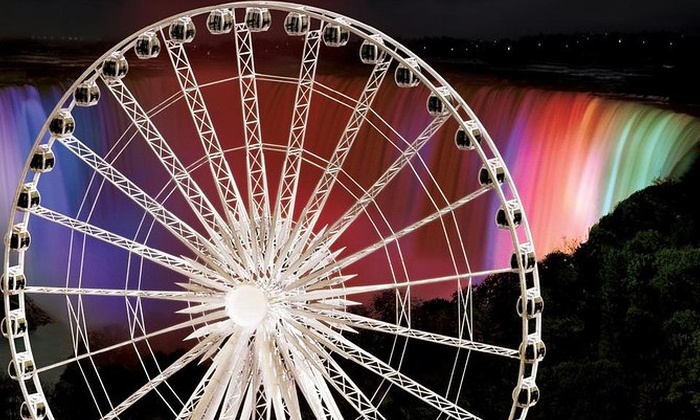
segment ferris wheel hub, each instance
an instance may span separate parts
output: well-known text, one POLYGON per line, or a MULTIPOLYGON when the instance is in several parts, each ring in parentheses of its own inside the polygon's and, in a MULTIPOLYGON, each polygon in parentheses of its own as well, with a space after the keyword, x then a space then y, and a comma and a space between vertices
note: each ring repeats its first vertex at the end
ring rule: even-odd
POLYGON ((256 286, 245 284, 237 287, 230 292, 226 298, 226 313, 235 324, 246 329, 255 329, 260 325, 267 315, 269 304, 268 298, 263 290, 256 286))

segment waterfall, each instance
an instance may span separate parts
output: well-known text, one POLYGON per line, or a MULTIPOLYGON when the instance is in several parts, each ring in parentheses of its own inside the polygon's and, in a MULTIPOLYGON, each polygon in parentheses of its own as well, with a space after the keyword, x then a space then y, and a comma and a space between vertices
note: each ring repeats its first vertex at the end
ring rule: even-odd
POLYGON ((700 153, 700 119, 681 113, 638 102, 604 98, 591 94, 516 87, 471 86, 457 82, 456 87, 475 111, 496 143, 514 179, 528 216, 539 254, 561 248, 568 241, 585 241, 588 228, 631 194, 662 179, 681 176, 700 153))
MULTIPOLYGON (((620 201, 657 180, 681 175, 698 155, 700 140, 700 119, 675 111, 633 101, 605 98, 588 93, 548 90, 539 88, 473 83, 466 75, 450 81, 476 113, 494 140, 516 184, 520 198, 524 204, 539 256, 586 238, 588 229, 620 201)), ((60 88, 6 87, 0 90, 0 148, 3 158, 0 182, 0 220, 7 220, 21 170, 36 136, 60 95, 60 88)), ((387 123, 417 134, 429 120, 423 103, 416 103, 391 93, 380 93, 373 108, 382 110, 387 123)), ((81 127, 81 136, 109 143, 111 126, 126 118, 113 106, 105 106, 87 127, 81 127)), ((264 87, 259 88, 268 98, 260 101, 261 113, 273 112, 293 100, 293 87, 264 87)), ((394 157, 373 154, 370 146, 358 144, 364 159, 346 162, 351 171, 364 173, 369 178, 379 176, 371 170, 375 162, 385 166, 394 157)), ((452 156, 453 145, 446 153, 437 142, 432 142, 423 157, 429 166, 437 163, 455 165, 456 172, 465 169, 452 156)), ((52 191, 53 195, 81 194, 86 181, 76 182, 84 174, 81 170, 64 168, 60 174, 64 179, 65 191, 52 191)), ((366 79, 348 76, 322 76, 328 85, 343 86, 346 91, 360 92, 366 79)), ((145 82, 138 85, 138 94, 164 98, 174 93, 176 86, 145 82)), ((286 112, 274 127, 263 127, 263 136, 286 138, 290 116, 286 112)), ((310 125, 319 124, 344 126, 347 116, 315 118, 312 111, 310 125)), ((321 144, 321 139, 313 139, 314 128, 310 127, 312 146, 327 154, 334 143, 321 144)), ((488 243, 509 239, 491 233, 486 236, 488 243)), ((407 222, 419 206, 415 209, 405 209, 407 222)), ((411 191, 411 185, 396 185, 402 191, 411 191)), ((276 174, 270 181, 274 190, 278 178, 276 174)), ((490 213, 495 212, 496 203, 491 203, 490 213)), ((230 115, 241 115, 235 109, 230 115)))

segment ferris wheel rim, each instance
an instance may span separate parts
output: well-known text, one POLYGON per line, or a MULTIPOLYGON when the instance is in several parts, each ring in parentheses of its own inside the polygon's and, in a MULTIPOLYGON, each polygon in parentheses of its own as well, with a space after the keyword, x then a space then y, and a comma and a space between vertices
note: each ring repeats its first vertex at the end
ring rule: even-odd
MULTIPOLYGON (((348 27, 355 34, 367 39, 367 35, 360 33, 359 28, 365 29, 369 28, 374 31, 372 35, 378 35, 389 41, 402 53, 408 55, 404 57, 397 53, 393 58, 398 62, 406 64, 408 58, 415 58, 419 63, 422 69, 427 70, 428 75, 440 82, 438 86, 423 75, 419 75, 423 85, 427 87, 447 104, 451 117, 455 118, 460 124, 464 125, 464 118, 458 118, 457 107, 465 110, 473 120, 478 120, 461 96, 455 93, 453 98, 459 103, 455 105, 448 101, 444 91, 437 89, 444 86, 453 89, 435 72, 431 74, 432 68, 410 52, 388 37, 375 29, 348 18, 347 17, 348 27)), ((180 14, 174 15, 155 24, 144 28, 146 30, 157 27, 161 28, 175 19, 184 16, 195 16, 224 7, 240 8, 247 7, 269 7, 284 11, 298 10, 318 14, 317 19, 324 22, 329 22, 337 18, 344 16, 319 9, 297 5, 289 6, 289 3, 271 2, 237 2, 197 9, 180 14), (331 17, 326 17, 328 13, 331 17)), ((92 73, 97 73, 98 66, 111 54, 116 51, 120 51, 132 46, 134 39, 145 31, 138 31, 116 46, 93 64, 75 83, 87 80, 92 73)), ((498 184, 494 188, 498 190, 498 195, 502 203, 510 201, 520 202, 517 191, 512 183, 512 179, 507 172, 507 168, 503 164, 503 168, 506 172, 505 178, 510 187, 513 198, 508 200, 498 184)), ((483 130, 486 142, 485 146, 489 147, 494 155, 494 159, 502 161, 487 132, 483 130)), ((70 88, 58 103, 52 115, 57 111, 64 108, 63 105, 68 101, 71 90, 70 88)), ((524 215, 520 229, 526 231, 525 236, 528 240, 527 242, 531 245, 529 229, 524 215)), ((48 129, 48 119, 35 144, 41 144, 42 139, 48 129)), ((483 161, 489 160, 482 150, 482 144, 477 144, 476 149, 483 161)), ((521 244, 516 234, 512 233, 514 248, 518 249, 521 244)), ((13 206, 9 232, 13 226, 17 209, 13 206)), ((29 169, 29 162, 26 163, 22 179, 26 179, 29 169)), ((6 273, 8 268, 8 252, 6 248, 5 267, 6 273)), ((31 346, 27 335, 25 346, 31 352, 31 346)), ((495 180, 496 175, 489 166, 490 174, 495 180)), ((9 307, 6 294, 5 293, 6 313, 9 307)), ((23 391, 25 399, 29 398, 23 386, 23 391)), ((16 204, 19 193, 19 188, 14 199, 16 204)), ((521 360, 521 373, 523 369, 523 364, 521 360)), ((536 362, 533 371, 536 373, 536 362)), ((38 174, 34 179, 38 182, 38 174)), ((72 108, 73 102, 67 108, 72 108)), ((28 212, 26 218, 30 217, 28 212)), ((384 51, 389 52, 388 48, 384 51)), ((537 275, 534 280, 537 281, 537 275)), ((16 353, 13 348, 13 354, 16 353)))

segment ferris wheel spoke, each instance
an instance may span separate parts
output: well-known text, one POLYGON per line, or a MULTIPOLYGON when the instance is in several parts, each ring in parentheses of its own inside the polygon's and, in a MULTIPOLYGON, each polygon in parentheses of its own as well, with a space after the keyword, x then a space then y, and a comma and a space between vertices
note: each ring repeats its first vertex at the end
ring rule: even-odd
MULTIPOLYGON (((358 363, 357 361, 349 357, 343 347, 357 348, 354 344, 350 342, 337 331, 332 328, 333 322, 328 323, 321 320, 324 316, 318 317, 313 316, 304 318, 303 325, 296 323, 296 328, 302 332, 302 336, 305 342, 309 343, 309 347, 322 350, 316 350, 317 353, 325 353, 332 352, 354 362, 358 363), (337 343, 346 343, 338 347, 337 343)), ((378 361, 384 366, 391 370, 394 374, 398 374, 398 371, 382 362, 378 361)), ((375 407, 370 399, 369 405, 375 407)), ((369 358, 373 357, 368 353, 369 358)), ((363 352, 358 347, 357 350, 363 352)), ((375 371, 380 376, 382 374, 375 371)))
POLYGON ((189 350, 169 366, 161 371, 160 373, 152 378, 144 385, 124 400, 103 417, 102 420, 109 420, 117 418, 122 413, 158 386, 166 381, 173 375, 203 354, 209 344, 207 341, 202 341, 189 350))
POLYGON ((491 189, 487 187, 481 187, 475 191, 453 202, 403 229, 385 237, 379 241, 359 251, 321 269, 303 275, 296 281, 291 283, 286 290, 292 290, 301 286, 310 286, 325 278, 328 274, 342 269, 358 261, 377 250, 397 241, 403 237, 432 222, 454 211, 464 205, 474 200, 491 189))
POLYGON ((264 408, 264 403, 260 403, 260 392, 261 381, 259 373, 259 367, 257 366, 255 358, 251 357, 250 362, 251 368, 247 383, 245 383, 245 390, 239 415, 234 418, 241 419, 247 419, 254 420, 263 418, 267 418, 259 412, 264 408))
POLYGON ((319 350, 313 351, 307 348, 314 344, 305 345, 302 341, 305 336, 303 327, 301 334, 293 335, 284 330, 284 334, 287 342, 294 343, 297 349, 297 358, 301 357, 302 359, 314 364, 321 374, 357 412, 362 419, 383 420, 384 418, 377 408, 366 395, 355 383, 349 376, 328 353, 319 350))
POLYGON ((239 380, 230 382, 225 395, 220 417, 219 420, 232 420, 239 419, 238 414, 246 398, 247 389, 252 377, 251 360, 249 356, 248 362, 244 362, 244 369, 239 378, 239 380))
MULTIPOLYGON (((240 90, 242 106, 247 168, 250 215, 253 220, 252 223, 264 227, 270 216, 270 206, 268 192, 267 178, 260 122, 255 64, 253 51, 252 36, 245 23, 237 23, 235 27, 235 36, 240 90), (254 219, 261 218, 259 222, 254 219)), ((260 245, 259 240, 264 237, 264 233, 260 231, 260 238, 252 238, 255 245, 260 245)))
POLYGON ((480 420, 480 418, 412 379, 370 353, 351 342, 333 330, 326 329, 317 333, 317 338, 343 357, 367 369, 405 391, 411 394, 437 409, 443 414, 455 419, 467 419, 480 420))
POLYGON ((295 201, 298 184, 301 163, 301 159, 305 138, 309 112, 318 62, 318 54, 321 41, 321 29, 307 32, 303 49, 301 66, 296 88, 295 101, 286 154, 276 201, 276 212, 282 221, 289 221, 293 218, 295 201))
MULTIPOLYGON (((277 228, 280 233, 280 237, 276 238, 282 244, 287 238, 286 233, 291 225, 291 220, 293 219, 302 159, 302 154, 305 138, 309 112, 318 62, 318 55, 321 42, 321 33, 323 25, 319 30, 309 31, 306 35, 303 49, 301 66, 296 88, 295 100, 291 126, 288 140, 288 144, 276 198, 273 227, 279 224, 277 228)), ((265 255, 268 260, 267 265, 273 253, 269 248, 265 255)), ((271 234, 269 240, 273 238, 271 234)))
POLYGON ((233 403, 229 403, 229 407, 225 407, 226 410, 224 418, 233 420, 234 419, 242 419, 240 420, 254 419, 253 412, 255 409, 255 394, 254 396, 252 377, 253 375, 251 371, 250 380, 240 385, 244 387, 243 392, 238 400, 234 400, 233 403))
POLYGON ((350 225, 385 188, 395 177, 425 145, 442 126, 448 118, 449 114, 436 116, 427 126, 380 177, 363 195, 360 199, 355 202, 352 207, 345 212, 328 230, 325 236, 317 239, 323 241, 326 246, 330 246, 350 225))
POLYGON ((292 337, 284 329, 282 333, 286 336, 289 354, 292 361, 289 365, 294 367, 291 372, 309 407, 317 419, 324 419, 328 418, 324 402, 325 395, 320 386, 323 380, 317 380, 314 373, 317 368, 312 364, 312 359, 319 356, 316 354, 312 354, 304 350, 305 345, 298 342, 296 337, 292 337))
POLYGON ((161 204, 145 192, 76 137, 70 136, 63 138, 57 138, 58 142, 63 145, 76 156, 118 189, 127 197, 142 208, 164 227, 170 231, 180 242, 187 246, 196 254, 202 256, 208 256, 207 261, 215 261, 219 259, 210 257, 217 256, 221 253, 214 246, 191 227, 174 215, 161 204))
POLYGON ((386 58, 374 66, 373 70, 353 110, 352 114, 320 179, 316 185, 307 204, 301 214, 300 219, 283 249, 285 254, 294 243, 299 232, 312 231, 329 196, 347 156, 361 128, 391 64, 391 58, 386 58))
POLYGON ((477 342, 471 340, 423 331, 414 328, 406 327, 350 313, 341 313, 338 311, 323 311, 329 318, 341 322, 347 322, 350 327, 362 329, 426 341, 435 344, 444 345, 460 349, 470 350, 500 356, 517 359, 519 358, 519 353, 517 349, 513 349, 477 342))
MULTIPOLYGON (((177 76, 182 93, 186 101, 201 143, 208 161, 219 197, 224 207, 230 226, 238 226, 234 230, 240 233, 247 232, 248 218, 244 203, 237 186, 232 172, 207 108, 198 83, 183 44, 167 39, 166 44, 172 66, 177 76)), ((240 242, 238 235, 234 234, 233 239, 240 242)))
POLYGON ((281 382, 284 380, 284 368, 280 365, 279 360, 274 351, 277 351, 275 340, 261 330, 258 330, 255 336, 254 346, 258 361, 257 363, 260 368, 261 378, 261 382, 267 405, 266 410, 270 412, 274 412, 275 418, 280 419, 286 418, 285 413, 284 395, 281 389, 286 385, 281 382))
MULTIPOLYGON (((76 362, 102 354, 118 350, 124 347, 133 345, 139 342, 162 335, 171 333, 220 319, 226 314, 216 313, 192 319, 139 336, 134 336, 127 340, 102 348, 94 350, 89 350, 89 343, 85 335, 86 327, 77 327, 75 334, 81 336, 86 345, 87 351, 56 363, 35 369, 37 374, 57 369, 72 363, 76 362)), ((73 349, 78 349, 77 342, 73 342, 73 349)))
POLYGON ((252 369, 250 381, 248 382, 244 396, 243 402, 238 419, 245 420, 249 419, 254 420, 260 418, 257 414, 257 401, 256 397, 259 386, 259 375, 252 369))
MULTIPOLYGON (((283 394, 284 401, 286 405, 287 412, 289 413, 290 420, 301 420, 302 418, 297 390, 298 380, 296 373, 298 366, 292 356, 293 351, 290 347, 290 342, 288 338, 285 340, 277 340, 277 344, 280 356, 277 360, 277 369, 281 372, 281 376, 286 378, 286 382, 280 389, 283 394)), ((286 329, 282 329, 281 334, 286 336, 286 329)))
POLYGON ((270 409, 270 405, 271 403, 268 399, 268 395, 264 389, 262 377, 262 371, 256 372, 257 376, 257 380, 258 386, 255 395, 255 413, 252 419, 272 418, 272 413, 273 413, 270 409))
POLYGON ((298 395, 296 383, 292 382, 282 390, 286 393, 285 400, 287 403, 287 410, 289 414, 289 420, 302 420, 302 416, 299 401, 299 395, 298 395))
POLYGON ((221 299, 222 294, 212 293, 200 293, 185 291, 169 291, 139 290, 80 288, 38 286, 27 286, 24 293, 31 294, 79 295, 82 296, 104 296, 134 298, 141 298, 161 300, 180 301, 203 303, 221 299))
POLYGON ((299 339, 299 335, 304 335, 305 327, 293 319, 289 318, 287 320, 289 327, 280 329, 280 333, 285 339, 278 341, 281 348, 281 352, 286 362, 290 374, 301 391, 309 406, 317 418, 326 418, 324 412, 323 395, 318 387, 319 382, 315 380, 312 371, 316 368, 312 364, 311 360, 319 357, 319 353, 324 351, 320 348, 308 349, 306 344, 299 339))
POLYGON ((327 379, 347 402, 352 406, 362 419, 375 420, 385 420, 385 418, 367 396, 356 384, 344 370, 331 357, 327 356, 325 360, 323 372, 327 377, 327 379))
POLYGON ((331 391, 318 368, 311 370, 313 379, 316 383, 324 404, 326 414, 333 420, 343 420, 343 416, 331 391))
MULTIPOLYGON (((306 252, 302 257, 297 260, 297 264, 305 260, 305 256, 310 252, 322 245, 329 248, 338 238, 367 207, 392 180, 410 161, 413 157, 417 155, 422 148, 442 126, 448 118, 448 115, 439 115, 433 119, 423 131, 407 148, 401 155, 359 199, 332 225, 323 233, 319 233, 314 240, 307 248, 306 252)), ((307 264, 304 266, 298 265, 293 267, 293 270, 298 269, 301 273, 306 272, 305 268, 310 266, 307 264)))
POLYGON ((287 301, 308 301, 337 298, 347 296, 413 287, 431 285, 449 282, 455 283, 459 283, 461 289, 461 281, 477 278, 483 278, 490 275, 513 272, 512 268, 503 268, 485 271, 464 273, 402 282, 370 282, 370 284, 359 286, 346 286, 342 288, 330 288, 327 286, 344 283, 355 276, 339 276, 328 279, 326 285, 324 281, 313 284, 297 295, 289 297, 287 301))
POLYGON ((302 420, 301 410, 299 400, 296 383, 290 380, 291 384, 290 382, 286 387, 282 388, 285 393, 285 400, 287 404, 287 410, 289 414, 289 420, 302 420))
MULTIPOLYGON (((296 259, 286 270, 287 272, 296 273, 304 273, 312 271, 327 261, 334 261, 346 248, 340 248, 328 253, 322 252, 318 252, 323 249, 320 245, 312 249, 308 249, 306 253, 302 253, 301 248, 303 245, 303 241, 298 241, 297 246, 292 254, 296 259)), ((321 235, 325 230, 325 226, 320 233, 321 235)))
MULTIPOLYGON (((245 374, 241 375, 241 380, 237 382, 231 382, 226 390, 226 394, 224 397, 224 401, 219 420, 235 420, 239 418, 238 415, 242 405, 246 397, 246 392, 248 388, 248 384, 250 383, 250 369, 247 365, 245 374)), ((179 416, 177 420, 181 419, 179 416)))
POLYGON ((121 80, 105 82, 109 90, 122 107, 129 118, 143 137, 162 164, 197 217, 213 238, 222 235, 227 238, 231 239, 232 234, 224 221, 193 178, 162 136, 153 122, 127 87, 121 80))
POLYGON ((141 243, 136 242, 93 225, 67 216, 44 207, 38 206, 28 211, 34 214, 76 232, 84 234, 144 258, 189 278, 196 282, 219 291, 226 291, 225 282, 221 280, 218 274, 207 269, 203 271, 195 268, 185 259, 174 256, 141 243))
POLYGON ((241 373, 245 371, 244 365, 249 358, 249 340, 250 334, 237 329, 227 340, 223 346, 214 357, 210 366, 179 414, 177 419, 188 419, 209 420, 218 412, 221 407, 227 387, 234 386, 241 380, 241 373))

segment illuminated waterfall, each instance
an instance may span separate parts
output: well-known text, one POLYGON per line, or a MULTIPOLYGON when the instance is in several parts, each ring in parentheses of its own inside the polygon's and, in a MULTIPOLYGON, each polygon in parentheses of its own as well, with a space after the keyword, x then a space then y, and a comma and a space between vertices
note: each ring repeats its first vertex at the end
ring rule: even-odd
MULTIPOLYGON (((539 256, 574 242, 586 239, 588 228, 620 201, 657 180, 681 174, 699 154, 700 140, 700 119, 684 114, 632 101, 607 99, 591 94, 508 86, 474 85, 465 76, 463 80, 450 80, 477 114, 496 143, 517 186, 520 197, 524 203, 539 256)), ((3 157, 1 170, 0 218, 6 221, 22 167, 37 134, 60 94, 58 88, 39 90, 33 87, 11 87, 0 90, 0 151, 3 157)), ((424 126, 424 103, 401 102, 401 98, 378 95, 377 101, 392 101, 392 105, 383 108, 396 110, 385 116, 391 124, 424 126)), ((108 106, 101 117, 90 130, 99 135, 107 130, 111 119, 125 117, 111 114, 108 106)), ((348 85, 348 91, 360 91, 365 80, 351 78, 339 81, 348 85)), ((82 194, 75 182, 69 182, 66 190, 53 194, 82 194)), ((289 101, 294 91, 281 89, 277 94, 281 102, 289 101)), ((60 176, 76 178, 80 176, 79 170, 64 169, 60 176)), ((433 159, 440 158, 441 154, 434 142, 427 154, 433 159)), ((143 95, 149 89, 170 89, 158 84, 143 84, 143 95)), ((152 91, 159 98, 168 92, 152 91)), ((496 203, 492 203, 493 208, 484 210, 495 213, 496 203)), ((271 106, 261 112, 275 112, 271 106)), ((310 119, 311 124, 321 122, 310 119)))
POLYGON ((464 86, 456 85, 480 118, 495 141, 518 187, 519 194, 526 208, 534 239, 540 255, 565 245, 565 241, 585 241, 588 228, 631 194, 652 184, 657 180, 681 175, 700 154, 700 119, 637 102, 606 99, 590 94, 510 87, 464 86))

